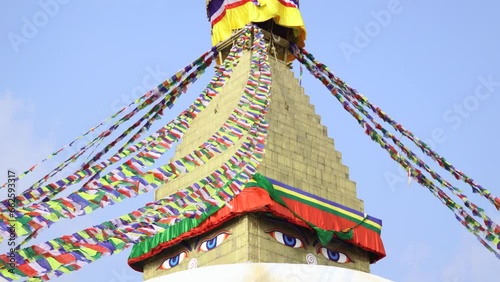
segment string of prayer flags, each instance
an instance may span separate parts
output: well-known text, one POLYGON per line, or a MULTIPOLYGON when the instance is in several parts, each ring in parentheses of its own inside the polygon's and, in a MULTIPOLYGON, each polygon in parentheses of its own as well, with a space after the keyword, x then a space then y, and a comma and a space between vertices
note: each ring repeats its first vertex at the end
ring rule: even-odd
MULTIPOLYGON (((28 208, 24 208, 19 210, 26 214, 29 211, 34 212, 41 209, 49 209, 51 204, 58 204, 58 213, 56 217, 51 220, 48 220, 42 216, 31 220, 29 216, 25 216, 28 222, 24 223, 23 227, 30 229, 33 227, 28 224, 37 221, 37 219, 45 224, 51 225, 61 217, 68 217, 77 216, 79 211, 83 209, 85 214, 89 213, 98 208, 113 202, 110 197, 103 197, 102 194, 105 190, 109 192, 116 192, 116 189, 112 188, 118 186, 119 182, 110 183, 106 182, 103 182, 92 188, 101 188, 101 190, 97 191, 82 189, 76 194, 74 193, 69 196, 73 197, 66 201, 65 204, 70 204, 76 201, 80 205, 80 209, 73 209, 69 208, 60 200, 52 201, 28 208), (96 200, 96 197, 100 197, 100 202, 96 200), (89 200, 94 205, 88 205, 89 200)), ((130 187, 122 187, 118 191, 122 194, 118 195, 114 194, 111 196, 118 196, 118 200, 128 197, 134 196, 143 190, 130 192, 130 187)), ((157 183, 153 186, 149 187, 150 184, 144 179, 131 179, 130 177, 125 180, 125 184, 133 185, 137 181, 144 185, 146 191, 151 188, 155 188, 162 183, 157 183)), ((262 109, 258 104, 248 107, 253 113, 249 115, 246 115, 247 123, 251 123, 249 119, 255 117, 262 109)), ((162 168, 162 172, 168 173, 170 178, 176 177, 176 175, 172 174, 168 165, 163 167, 162 168)), ((258 81, 259 77, 252 76, 250 80, 258 81)), ((178 163, 177 168, 182 167, 182 163, 178 163)), ((169 178, 163 178, 163 183, 168 179, 169 178)), ((266 79, 267 83, 270 83, 270 79, 266 79)), ((259 89, 266 89, 266 88, 259 86, 259 89)), ((265 72, 260 73, 265 74, 265 72)))
MULTIPOLYGON (((145 125, 141 127, 135 135, 119 149, 117 153, 107 161, 90 167, 90 161, 82 165, 82 169, 76 171, 72 174, 62 179, 46 185, 42 187, 32 186, 16 197, 18 206, 23 206, 32 203, 45 197, 45 202, 71 185, 78 183, 86 177, 95 177, 109 165, 116 162, 134 152, 138 149, 138 145, 133 145, 125 151, 125 147, 129 145, 140 137, 140 135, 148 129, 156 116, 148 119, 145 125)), ((139 123, 147 119, 150 115, 159 113, 166 107, 163 106, 159 109, 153 109, 128 129, 99 152, 95 156, 91 161, 94 162, 107 152, 126 136, 132 132, 139 123)), ((188 76, 163 99, 161 103, 165 103, 175 97, 176 93, 179 93, 181 89, 191 83, 193 79, 188 76)), ((0 203, 0 209, 5 210, 9 207, 8 200, 5 200, 0 203)), ((204 66, 208 66, 214 56, 206 58, 204 66)), ((200 67, 194 73, 198 75, 205 69, 200 67)), ((155 139, 149 139, 150 143, 155 139)), ((143 143, 141 146, 148 145, 143 143)), ((182 77, 180 74, 176 77, 182 77)), ((117 127, 116 123, 113 127, 117 127)), ((53 176, 54 174, 48 175, 53 176)))
MULTIPOLYGON (((340 95, 341 95, 361 113, 370 120, 377 130, 379 130, 383 133, 384 137, 389 138, 411 161, 430 174, 440 185, 445 187, 462 200, 465 206, 471 210, 474 215, 479 215, 483 220, 489 231, 497 236, 500 235, 500 226, 492 221, 490 217, 484 212, 484 210, 472 202, 463 194, 461 190, 455 187, 433 170, 395 136, 387 130, 370 115, 361 104, 357 103, 357 100, 351 95, 346 94, 343 89, 335 84, 338 79, 330 82, 330 89, 333 85, 340 95)), ((322 74, 330 79, 334 79, 334 75, 330 72, 326 66, 315 61, 312 61, 316 68, 322 71, 322 74)), ((411 176, 410 167, 408 171, 411 176)))
POLYGON ((255 103, 249 98, 249 109, 255 109, 255 122, 251 126, 246 140, 232 157, 218 170, 187 188, 121 217, 92 227, 76 233, 58 238, 44 243, 21 249, 15 255, 16 267, 12 273, 8 268, 9 257, 5 254, 0 256, 0 276, 9 281, 30 277, 35 277, 44 281, 76 270, 105 256, 117 253, 127 248, 133 244, 140 244, 142 239, 154 236, 168 229, 172 232, 182 233, 186 226, 196 226, 211 214, 220 208, 237 195, 255 172, 262 159, 267 133, 267 124, 265 118, 268 108, 270 96, 270 70, 263 42, 262 34, 258 31, 255 35, 256 40, 254 44, 257 51, 252 58, 252 66, 256 65, 255 71, 251 73, 249 80, 259 78, 258 72, 267 79, 258 80, 256 88, 255 103))
MULTIPOLYGON (((18 209, 16 212, 19 213, 17 216, 22 225, 15 229, 19 236, 26 235, 35 230, 38 230, 44 226, 52 224, 60 218, 66 217, 71 218, 78 215, 83 211, 83 214, 87 214, 96 209, 112 203, 112 199, 119 200, 137 195, 137 192, 146 190, 135 191, 130 187, 120 187, 117 189, 108 186, 108 190, 96 190, 97 187, 91 188, 90 184, 78 191, 71 194, 67 197, 18 209), (47 212, 41 214, 38 212, 42 210, 47 212)), ((202 98, 208 98, 205 91, 202 98)), ((198 103, 198 105, 208 105, 208 103, 198 103)), ((2 225, 2 231, 8 225, 2 225)), ((216 78, 211 84, 215 84, 216 78)), ((5 221, 7 218, 1 218, 5 221)))
MULTIPOLYGON (((164 127, 163 132, 153 138, 150 136, 146 141, 129 147, 128 149, 124 150, 125 145, 119 149, 117 153, 105 162, 100 163, 91 167, 86 167, 65 178, 35 190, 31 189, 26 190, 23 194, 17 197, 17 203, 21 206, 25 205, 41 198, 47 195, 54 195, 55 189, 59 189, 58 192, 61 192, 64 187, 77 183, 86 177, 91 176, 95 177, 105 168, 111 163, 115 163, 132 153, 140 151, 142 147, 146 146, 145 142, 149 144, 160 138, 164 138, 160 135, 163 134, 168 133, 164 127)), ((180 93, 180 89, 184 89, 198 77, 209 64, 208 62, 212 60, 213 56, 207 57, 205 55, 200 58, 204 58, 203 61, 197 60, 191 65, 183 69, 186 71, 192 69, 197 62, 203 62, 204 68, 199 71, 196 76, 191 75, 190 77, 186 78, 181 84, 172 90, 170 94, 180 93), (194 80, 189 78, 193 76, 194 80)), ((131 139, 132 140, 138 139, 141 132, 148 129, 149 123, 141 128, 141 131, 135 134, 131 139)), ((183 74, 179 72, 168 80, 172 83, 176 80, 182 78, 183 74)), ((232 66, 234 60, 233 53, 231 53, 228 58, 228 66, 232 66)), ((246 36, 242 36, 236 44, 240 47, 247 38, 246 36)), ((223 71, 223 75, 228 79, 230 74, 230 69, 228 69, 223 71)), ((0 205, 0 209, 5 209, 8 205, 7 201, 3 201, 0 205)), ((220 88, 224 85, 217 81, 215 85, 220 88)), ((191 109, 192 112, 188 112, 184 114, 194 115, 195 110, 191 109)), ((175 95, 166 95, 166 99, 171 96, 175 97, 175 95)), ((209 93, 209 96, 213 96, 215 93, 209 93)), ((194 103, 204 103, 198 100, 194 103)), ((236 50, 236 54, 241 51, 236 50)), ((171 99, 166 102, 170 103, 171 99)), ((167 83, 163 83, 164 87, 167 83)), ((44 200, 47 200, 51 197, 49 197, 44 200)), ((211 88, 209 91, 213 91, 211 88)), ((93 179, 91 177, 89 181, 93 179)), ((170 89, 171 87, 165 88, 170 89)))
POLYGON ((500 198, 495 196, 488 190, 484 188, 461 171, 457 169, 443 157, 433 150, 424 142, 419 139, 410 131, 405 128, 390 117, 378 107, 374 105, 364 96, 359 93, 354 89, 348 86, 346 83, 329 71, 325 65, 317 62, 312 54, 303 49, 300 51, 312 61, 316 63, 317 67, 321 68, 327 71, 328 77, 339 87, 344 90, 347 94, 352 96, 357 99, 357 101, 370 109, 386 122, 392 126, 395 130, 400 132, 409 139, 416 145, 427 155, 437 162, 441 167, 448 171, 458 180, 462 179, 472 187, 473 193, 478 193, 486 198, 494 205, 497 210, 500 210, 500 198))
MULTIPOLYGON (((463 218, 469 228, 477 236, 483 235, 487 240, 500 249, 500 240, 499 236, 500 231, 500 227, 489 218, 482 209, 471 202, 462 194, 460 190, 454 187, 436 173, 393 135, 384 128, 371 117, 364 108, 337 84, 339 80, 335 78, 325 65, 316 62, 311 55, 300 49, 295 46, 291 49, 299 61, 317 78, 322 82, 339 101, 348 112, 357 120, 361 127, 365 129, 365 133, 369 136, 383 148, 387 150, 392 159, 396 161, 416 179, 421 184, 426 187, 448 207, 458 217, 463 218), (439 183, 446 187, 463 201, 468 208, 472 210, 473 214, 482 218, 486 227, 480 224, 459 205, 452 200, 418 169, 401 156, 399 152, 385 141, 385 138, 389 138, 413 162, 430 174, 439 183), (374 124, 374 128, 367 123, 350 105, 351 104, 374 124), (376 130, 380 130, 384 136, 379 135, 376 130)), ((498 258, 499 253, 491 247, 486 248, 494 252, 498 258)))
MULTIPOLYGON (((140 105, 149 99, 156 93, 166 85, 167 87, 173 84, 173 77, 177 78, 197 65, 202 60, 208 56, 214 56, 216 50, 213 46, 209 51, 206 52, 192 63, 184 68, 178 72, 172 77, 163 82, 161 85, 153 90, 149 91, 126 106, 122 108, 114 114, 109 117, 105 119, 95 126, 91 128, 83 134, 77 137, 70 142, 37 163, 33 165, 28 169, 24 171, 18 176, 17 175, 16 181, 20 180, 28 174, 34 171, 39 166, 53 157, 58 155, 70 147, 73 147, 77 141, 82 139, 94 132, 99 128, 113 119, 114 119, 134 105, 140 105)), ((66 161, 70 162, 75 159, 83 153, 77 152, 66 161)), ((6 187, 7 183, 5 183, 0 186, 0 189, 6 187)), ((41 179, 48 179, 48 177, 45 177, 41 179)))
MULTIPOLYGON (((108 129, 100 134, 100 135, 80 149, 80 150, 42 178, 24 192, 28 193, 37 188, 51 177, 62 171, 65 168, 71 163, 74 162, 89 149, 99 141, 108 136, 123 123, 128 120, 142 109, 161 97, 164 94, 155 90, 162 88, 164 92, 166 89, 164 84, 155 89, 153 94, 147 100, 140 104, 129 113, 120 119, 108 129)), ((168 80, 167 80, 169 88, 177 83, 177 79, 182 78, 183 75, 181 71, 168 80)), ((88 170, 85 163, 80 170, 74 173, 85 176, 92 173, 88 170)), ((200 59, 193 63, 200 65, 207 65, 200 59)), ((213 54, 205 59, 211 61, 215 54, 213 54)), ((191 65, 182 70, 185 70, 192 70, 191 65)), ((96 159, 100 158, 103 154, 96 154, 96 159)), ((114 146, 113 142, 110 146, 114 146)), ((21 195, 22 198, 25 195, 21 195)))

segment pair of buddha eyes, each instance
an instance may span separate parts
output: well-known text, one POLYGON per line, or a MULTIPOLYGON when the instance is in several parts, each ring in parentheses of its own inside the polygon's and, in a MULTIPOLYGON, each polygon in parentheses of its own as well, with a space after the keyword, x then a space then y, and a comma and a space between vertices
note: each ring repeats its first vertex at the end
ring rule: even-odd
MULTIPOLYGON (((304 242, 300 238, 293 236, 287 234, 278 230, 271 230, 265 232, 272 236, 275 240, 284 245, 293 248, 305 248, 304 242)), ((334 250, 320 245, 317 249, 317 253, 322 255, 326 258, 337 263, 344 264, 351 262, 353 262, 345 253, 334 250)))
MULTIPOLYGON (((202 241, 197 248, 198 252, 207 252, 214 249, 220 245, 231 233, 227 231, 221 231, 216 235, 208 239, 202 241)), ((158 269, 167 270, 179 265, 182 261, 188 257, 188 250, 183 250, 178 254, 166 259, 160 266, 158 269)))
MULTIPOLYGON (((281 231, 274 229, 275 230, 265 231, 278 242, 283 245, 293 248, 305 248, 305 245, 302 239, 285 233, 281 231)), ((227 231, 223 231, 210 238, 202 241, 197 248, 198 252, 207 252, 216 248, 226 240, 231 233, 227 231)), ((344 253, 321 246, 317 247, 317 253, 332 261, 342 264, 354 262, 344 253)), ((179 253, 167 259, 157 269, 168 270, 179 265, 182 261, 188 257, 188 250, 184 250, 179 253)))

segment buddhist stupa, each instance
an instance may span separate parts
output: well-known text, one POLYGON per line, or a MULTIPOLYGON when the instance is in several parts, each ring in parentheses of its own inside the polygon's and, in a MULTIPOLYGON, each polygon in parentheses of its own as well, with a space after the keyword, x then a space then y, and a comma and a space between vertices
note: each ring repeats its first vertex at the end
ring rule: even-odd
MULTIPOLYGON (((327 131, 289 66, 294 57, 289 50, 289 43, 305 46, 306 30, 299 9, 299 1, 233 1, 207 0, 207 12, 212 28, 213 43, 219 51, 219 63, 226 59, 242 34, 242 30, 250 24, 253 32, 260 30, 264 38, 259 39, 252 34, 247 41, 238 64, 233 70, 231 78, 219 94, 197 118, 198 122, 188 129, 173 158, 178 159, 187 155, 215 133, 233 113, 239 102, 249 91, 247 81, 255 75, 252 70, 256 52, 250 46, 260 39, 268 51, 267 59, 270 67, 270 93, 272 97, 266 117, 268 132, 263 158, 255 176, 245 186, 241 193, 194 228, 185 227, 178 236, 160 233, 134 246, 128 265, 144 273, 144 280, 149 282, 193 280, 219 277, 223 281, 387 281, 369 273, 371 264, 383 258, 385 253, 380 234, 382 225, 381 220, 366 214, 361 200, 356 197, 356 184, 349 179, 349 170, 342 162, 341 153, 334 149, 334 140, 327 136, 327 131)), ((188 186, 199 178, 209 175, 232 157, 245 138, 241 138, 241 142, 194 171, 171 182, 156 191, 156 198, 160 199, 176 193, 179 188, 188 186)))
POLYGON ((0 188, 11 189, 14 183, 70 148, 74 150, 43 177, 18 194, 9 192, 9 197, 0 201, 0 240, 12 247, 0 257, 0 281, 46 281, 78 270, 103 258, 131 248, 127 263, 133 270, 143 273, 143 280, 149 282, 180 281, 366 281, 379 282, 387 280, 370 273, 370 266, 386 256, 381 236, 382 221, 366 213, 362 200, 357 198, 356 185, 349 177, 349 172, 304 90, 291 69, 295 61, 310 72, 358 123, 363 132, 407 172, 408 178, 428 189, 481 244, 500 259, 500 225, 462 191, 436 172, 428 163, 435 162, 451 181, 463 181, 472 188, 472 193, 487 199, 499 211, 500 199, 450 163, 429 146, 334 74, 305 49, 307 32, 296 0, 210 0, 206 5, 213 41, 207 52, 148 92, 44 159, 18 174, 9 172, 9 179, 0 188), (84 216, 113 205, 137 196, 154 191, 155 200, 141 207, 133 206, 121 216, 95 224, 77 232, 36 243, 29 242, 45 229, 63 220, 84 216), (214 75, 206 87, 190 106, 170 121, 166 121, 164 113, 176 105, 178 99, 214 63, 214 75), (78 142, 94 134, 98 136, 85 144, 78 142), (418 153, 407 146, 409 142, 418 147, 418 153), (75 171, 67 171, 69 164, 76 165, 75 171), (166 153, 175 148, 169 161, 166 153))

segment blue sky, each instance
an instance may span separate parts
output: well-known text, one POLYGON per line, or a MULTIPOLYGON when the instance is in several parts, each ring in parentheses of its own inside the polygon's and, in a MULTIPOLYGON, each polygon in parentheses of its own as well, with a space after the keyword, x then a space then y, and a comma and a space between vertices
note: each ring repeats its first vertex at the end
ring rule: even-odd
MULTIPOLYGON (((196 58, 210 47, 210 30, 204 8, 205 1, 107 1, 10 1, 0 2, 0 181, 5 182, 8 167, 23 170, 67 143, 124 105, 143 90, 156 84, 196 58)), ((302 10, 308 32, 307 49, 349 84, 430 145, 457 167, 499 196, 497 164, 500 155, 498 147, 500 111, 500 61, 499 4, 491 0, 475 4, 469 1, 385 1, 355 1, 303 1, 302 10)), ((357 184, 358 197, 364 200, 366 212, 384 221, 383 237, 388 257, 372 266, 372 273, 397 281, 493 281, 499 275, 498 260, 456 221, 451 212, 424 188, 413 182, 409 187, 403 173, 382 149, 368 138, 357 124, 319 82, 304 73, 303 85, 342 157, 344 163, 350 167, 350 176, 357 184)), ((140 281, 141 277, 126 266, 127 252, 105 259, 56 281, 140 281)), ((42 233, 37 242, 75 231, 125 213, 153 199, 150 194, 84 218, 62 223, 42 233)), ((168 116, 173 116, 192 101, 207 80, 197 83, 168 116)), ((500 217, 485 200, 473 194, 470 198, 499 222, 500 217)), ((462 189, 471 195, 469 187, 461 184, 462 189)), ((33 176, 19 185, 27 185, 33 176)))

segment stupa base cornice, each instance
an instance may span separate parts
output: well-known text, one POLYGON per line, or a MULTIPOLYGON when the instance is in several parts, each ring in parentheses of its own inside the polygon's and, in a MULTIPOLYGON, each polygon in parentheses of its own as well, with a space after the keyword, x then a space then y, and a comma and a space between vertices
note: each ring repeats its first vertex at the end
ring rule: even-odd
POLYGON ((340 267, 309 264, 264 263, 256 263, 248 262, 248 263, 216 265, 190 269, 191 270, 181 271, 147 280, 145 282, 199 281, 215 281, 222 282, 227 281, 236 282, 273 281, 271 282, 292 281, 305 281, 309 282, 324 281, 355 282, 389 282, 391 281, 369 273, 340 267))

